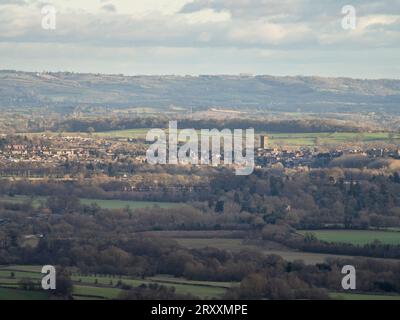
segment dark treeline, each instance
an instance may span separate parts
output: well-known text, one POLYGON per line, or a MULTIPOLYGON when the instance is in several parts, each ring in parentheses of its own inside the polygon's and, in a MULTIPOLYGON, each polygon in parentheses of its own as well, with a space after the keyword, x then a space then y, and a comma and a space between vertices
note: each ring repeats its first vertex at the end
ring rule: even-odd
POLYGON ((275 256, 269 256, 264 270, 250 274, 243 279, 239 288, 231 290, 226 297, 231 298, 237 298, 244 299, 248 298, 255 299, 267 298, 272 299, 326 299, 327 291, 341 291, 341 268, 347 264, 354 265, 357 271, 357 291, 361 292, 392 293, 397 292, 400 283, 399 272, 399 264, 395 263, 375 261, 374 260, 328 259, 325 263, 314 265, 306 265, 300 261, 295 261, 291 263, 283 262, 283 260, 275 256))
POLYGON ((301 133, 324 132, 341 132, 358 131, 362 129, 353 124, 346 124, 331 120, 281 120, 271 121, 248 119, 237 119, 215 120, 211 119, 203 120, 195 120, 183 119, 178 122, 179 128, 210 129, 216 128, 220 130, 226 128, 233 130, 234 129, 244 129, 253 128, 258 132, 285 133, 301 133))

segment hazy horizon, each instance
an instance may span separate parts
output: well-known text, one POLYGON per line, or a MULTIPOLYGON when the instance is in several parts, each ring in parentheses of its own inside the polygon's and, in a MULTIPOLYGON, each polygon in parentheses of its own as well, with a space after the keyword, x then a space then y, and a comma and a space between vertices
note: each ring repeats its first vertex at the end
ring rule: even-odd
POLYGON ((265 73, 255 74, 243 72, 244 73, 218 73, 210 74, 206 73, 202 74, 184 74, 176 73, 154 74, 135 73, 137 74, 118 73, 87 72, 65 70, 33 70, 11 69, 0 69, 0 72, 10 71, 24 73, 66 73, 85 74, 89 74, 109 76, 137 77, 143 76, 144 77, 166 77, 170 76, 181 77, 191 77, 212 76, 221 77, 225 76, 232 77, 277 77, 286 78, 284 77, 293 78, 299 77, 308 78, 345 79, 362 80, 391 80, 400 81, 400 76, 397 78, 389 78, 373 77, 367 78, 344 76, 326 76, 314 74, 292 74, 294 75, 286 74, 267 74, 265 73))

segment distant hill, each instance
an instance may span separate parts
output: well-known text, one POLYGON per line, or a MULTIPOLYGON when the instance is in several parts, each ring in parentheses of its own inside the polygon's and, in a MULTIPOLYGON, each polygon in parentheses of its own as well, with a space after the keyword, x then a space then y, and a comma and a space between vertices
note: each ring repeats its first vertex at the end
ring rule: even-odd
POLYGON ((13 107, 40 107, 47 106, 59 110, 81 106, 103 106, 113 108, 136 107, 149 107, 161 109, 172 106, 203 109, 214 107, 224 107, 232 109, 249 110, 256 109, 268 111, 305 112, 377 112, 400 113, 400 80, 366 80, 343 78, 302 77, 248 76, 135 76, 65 73, 33 73, 10 71, 0 71, 0 108, 4 110, 13 107))

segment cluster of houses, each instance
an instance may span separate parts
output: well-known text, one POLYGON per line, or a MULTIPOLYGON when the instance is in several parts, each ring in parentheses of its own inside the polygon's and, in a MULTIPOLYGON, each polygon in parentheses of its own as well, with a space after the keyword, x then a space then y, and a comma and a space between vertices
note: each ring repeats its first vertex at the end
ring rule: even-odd
MULTIPOLYGON (((75 136, 42 135, 36 139, 16 142, 9 142, 0 146, 0 164, 25 162, 46 164, 47 163, 52 164, 63 163, 69 161, 98 163, 123 162, 127 160, 137 163, 145 163, 147 146, 139 143, 135 140, 125 139, 105 139, 97 137, 75 136)), ((304 147, 288 150, 276 147, 271 147, 268 143, 268 136, 260 136, 259 140, 260 142, 259 147, 255 151, 255 165, 260 168, 267 168, 277 165, 289 168, 320 166, 326 165, 334 159, 340 157, 345 154, 356 154, 366 156, 373 158, 388 157, 396 159, 400 159, 400 149, 394 150, 383 148, 374 148, 365 150, 352 148, 332 150, 325 152, 321 152, 316 148, 304 147)), ((223 161, 224 155, 222 151, 220 160, 223 161)))
POLYGON ((89 152, 83 148, 75 148, 71 147, 63 148, 55 148, 43 145, 15 144, 10 144, 3 148, 0 152, 0 161, 5 162, 54 162, 72 160, 86 160, 89 156, 89 152))
POLYGON ((24 143, 9 143, 0 148, 0 163, 17 163, 21 162, 42 163, 57 163, 69 161, 96 162, 111 162, 130 157, 139 157, 138 162, 143 161, 140 157, 140 153, 132 145, 128 146, 124 142, 82 137, 70 137, 48 136, 44 135, 40 137, 40 142, 36 142, 28 141, 24 143))
POLYGON ((306 167, 317 166, 323 166, 329 164, 329 162, 346 154, 353 155, 359 155, 371 158, 387 158, 400 159, 400 149, 395 150, 386 148, 373 148, 364 150, 360 148, 342 148, 325 152, 321 152, 316 148, 312 148, 302 147, 297 149, 289 150, 276 147, 272 147, 268 144, 269 140, 267 136, 261 135, 259 138, 260 144, 255 154, 255 162, 258 168, 268 167, 272 167, 279 164, 286 168, 306 167))
POLYGON ((272 167, 275 165, 280 164, 284 167, 288 168, 303 167, 308 167, 312 166, 316 164, 323 165, 329 163, 333 159, 339 157, 344 154, 342 150, 327 152, 322 153, 309 148, 301 148, 297 150, 288 150, 277 148, 267 148, 265 149, 258 149, 256 153, 256 157, 255 162, 258 167, 272 167))

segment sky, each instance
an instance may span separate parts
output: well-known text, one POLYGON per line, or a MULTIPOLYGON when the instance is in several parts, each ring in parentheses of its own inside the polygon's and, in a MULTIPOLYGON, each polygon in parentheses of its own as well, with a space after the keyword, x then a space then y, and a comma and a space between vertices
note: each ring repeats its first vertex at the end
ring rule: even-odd
POLYGON ((173 74, 184 75, 213 74, 233 74, 308 75, 336 77, 371 78, 391 78, 400 79, 400 0, 139 0, 0 0, 0 69, 13 69, 27 71, 67 71, 135 75, 140 74, 173 74), (43 20, 46 26, 55 17, 55 29, 43 27, 43 20), (52 11, 42 11, 44 7, 55 9, 55 16, 52 11), (351 6, 351 11, 342 11, 344 6, 351 6))

